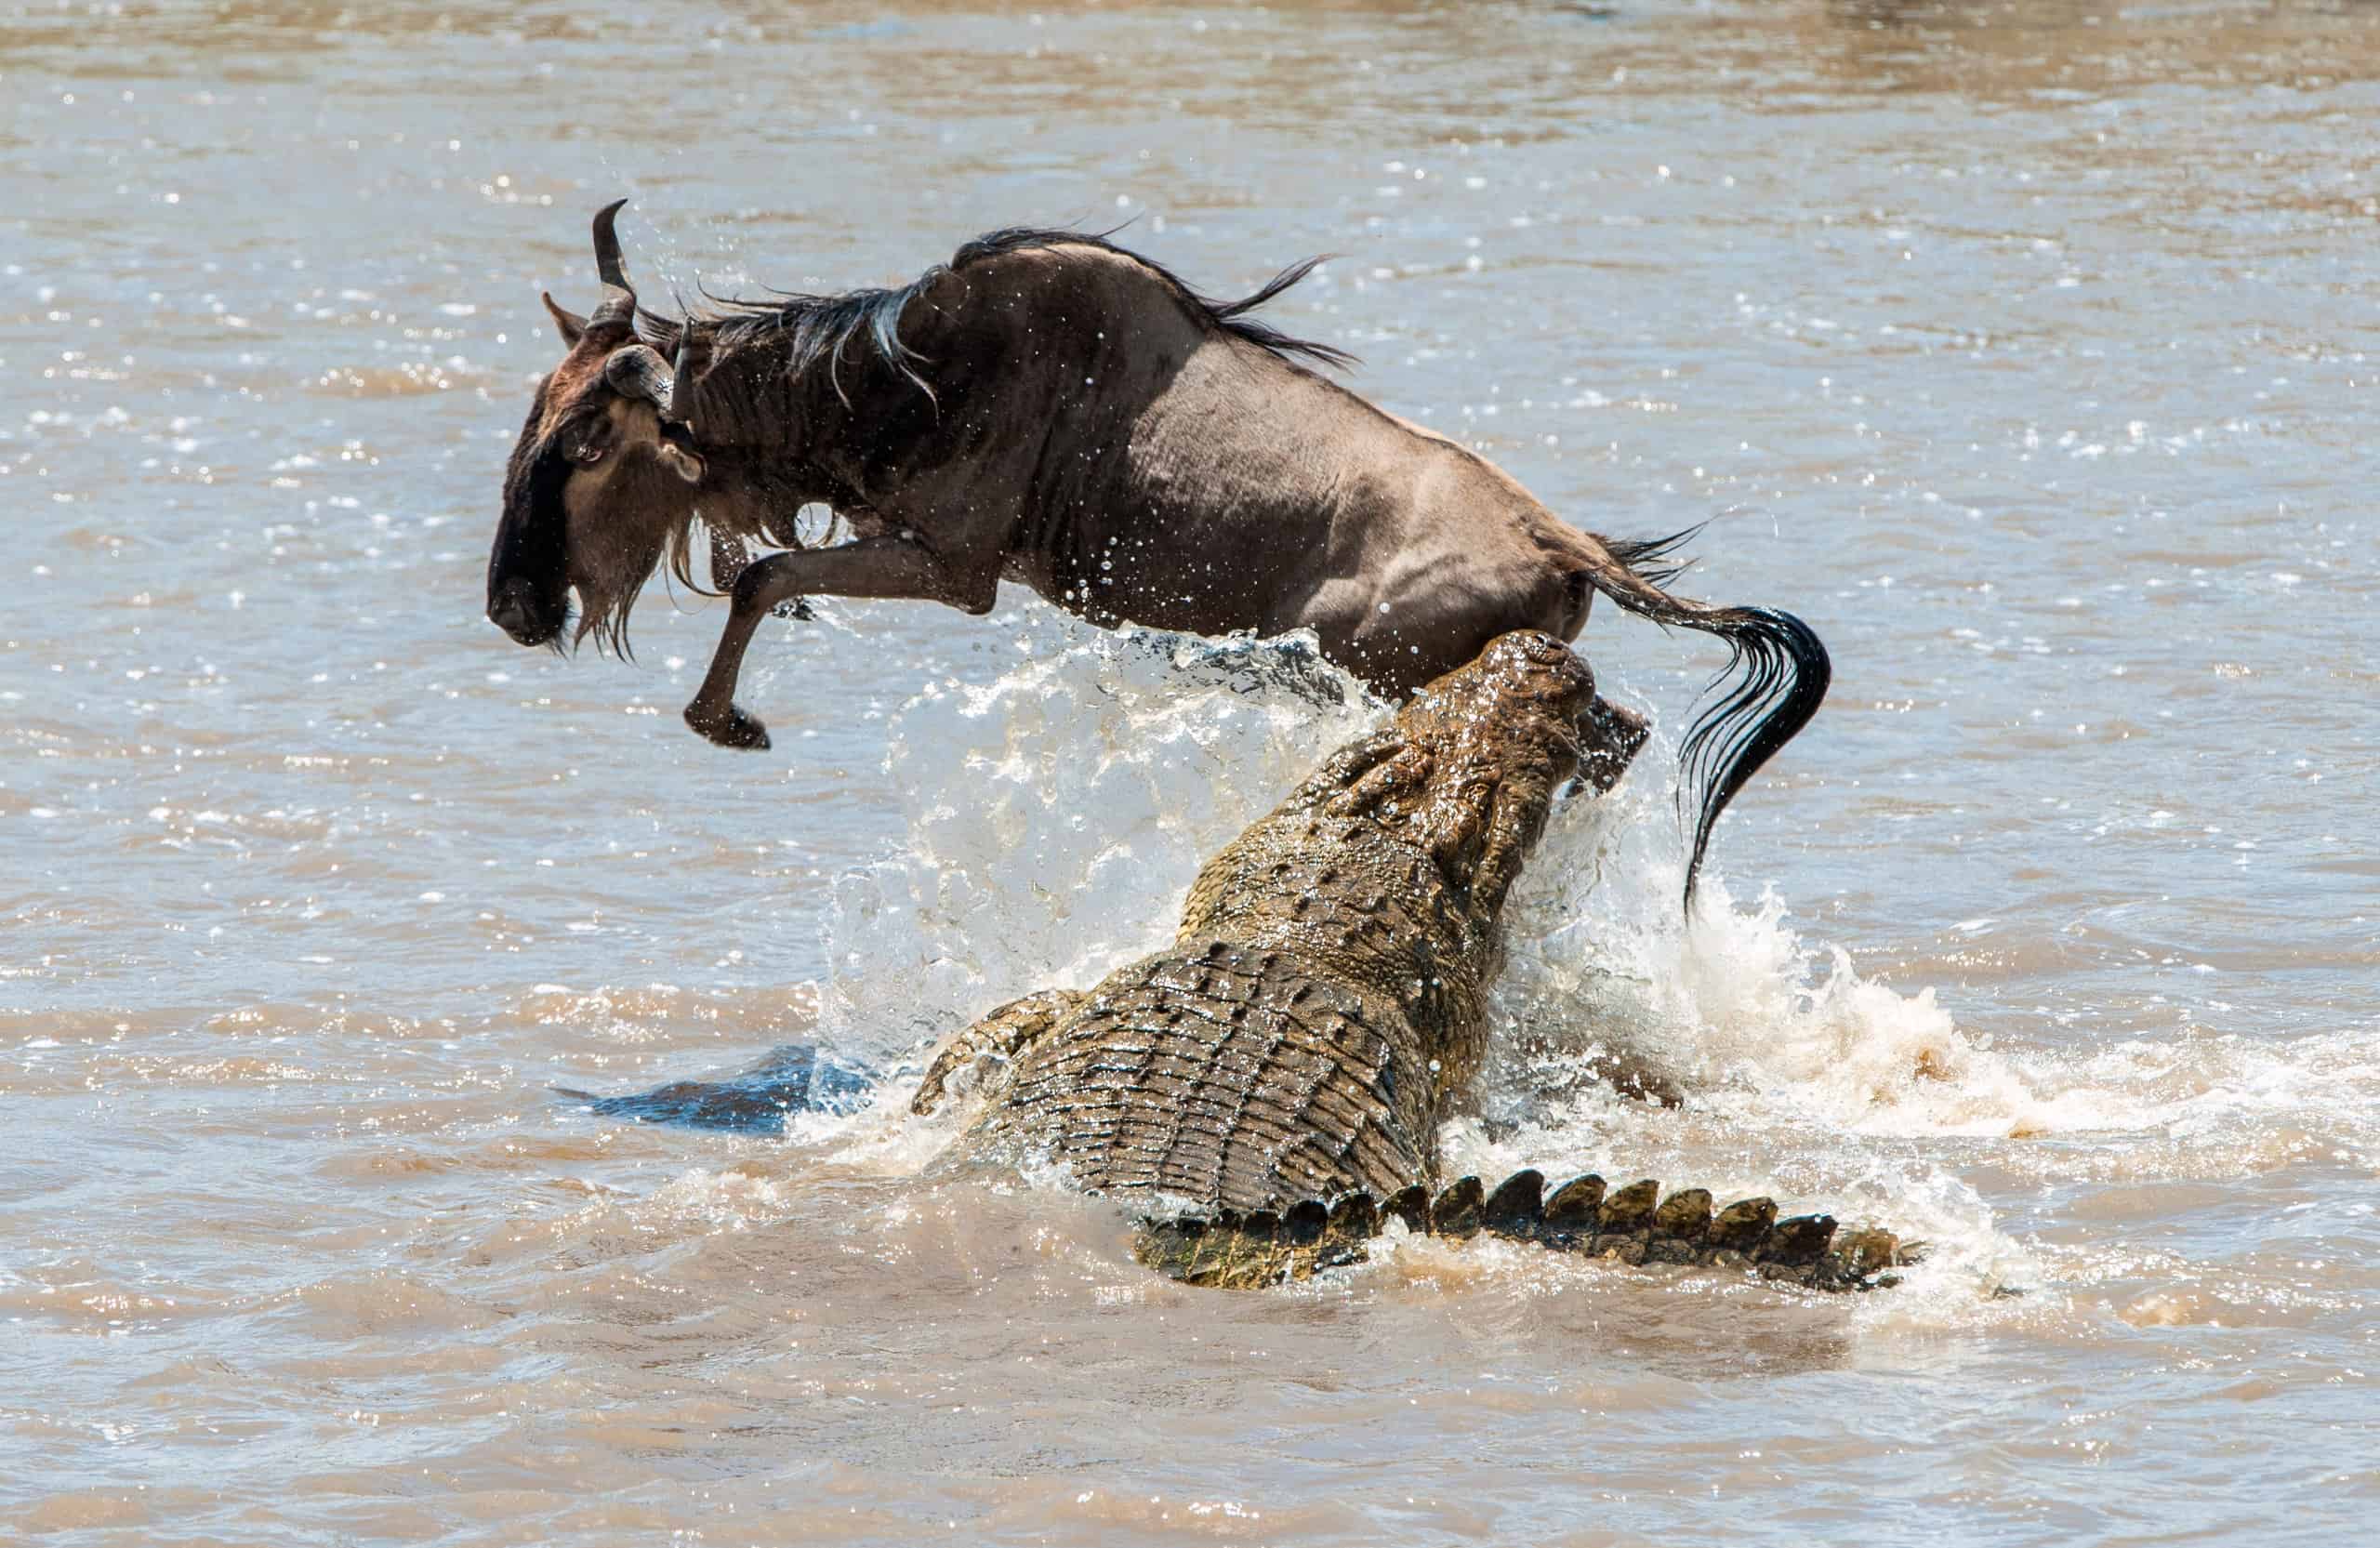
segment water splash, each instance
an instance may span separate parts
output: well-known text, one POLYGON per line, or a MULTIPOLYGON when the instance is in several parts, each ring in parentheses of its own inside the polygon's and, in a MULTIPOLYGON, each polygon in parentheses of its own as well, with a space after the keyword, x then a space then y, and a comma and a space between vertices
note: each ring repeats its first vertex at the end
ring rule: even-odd
MULTIPOLYGON (((1978 1164, 2067 1181, 2137 1151, 2150 1167, 2170 1162, 2188 1133, 2237 1133, 2220 1165, 2256 1171, 2273 1104, 2305 1092, 2286 1052, 2137 1043, 2086 1052, 1969 1034, 1930 986, 1906 993, 1863 975, 1840 946, 1807 934, 1773 887, 1740 905, 1724 877, 1724 845, 1690 919, 1676 910, 1686 849, 1673 801, 1675 745, 1658 734, 1616 791, 1563 804, 1508 906, 1509 955, 1481 1090, 1440 1136, 1449 1168, 1500 1176, 1517 1167, 1618 1171, 1789 1200, 1931 1239, 1933 1294, 1906 1298, 1952 1316, 1982 1288, 2052 1278, 2037 1251, 2012 1239, 1966 1175, 1978 1164)), ((901 792, 908 845, 834 884, 820 1030, 845 1059, 896 1074, 864 1114, 796 1116, 787 1131, 866 1171, 913 1171, 930 1161, 955 1125, 908 1120, 904 1105, 923 1048, 1005 999, 1051 985, 1081 986, 1167 942, 1196 869, 1335 748, 1388 715, 1302 639, 1213 643, 1150 631, 1103 634, 1044 611, 1027 617, 1022 663, 988 684, 930 687, 890 720, 885 787, 901 792)))
MULTIPOLYGON (((829 910, 822 1030, 848 1057, 881 1065, 1008 999, 1051 984, 1083 985, 1170 940, 1183 895, 1198 867, 1340 745, 1382 722, 1389 712, 1298 636, 1218 644, 1148 630, 1104 634, 1044 615, 1026 637, 1038 653, 987 686, 935 685, 903 706, 889 724, 886 787, 899 791, 909 836, 906 849, 837 880, 829 910)), ((1971 1046, 1928 989, 1908 997, 1860 978, 1840 950, 1825 948, 1831 971, 1813 985, 1812 958, 1773 893, 1749 911, 1738 908, 1719 874, 1690 922, 1676 913, 1685 848, 1671 802, 1674 749, 1658 739, 1612 795, 1572 799, 1557 812, 1511 904, 1498 1045, 1517 1102, 1525 1065, 1611 1052, 1650 1068, 1664 1087, 1790 1089, 1847 1127, 1893 1123, 1877 1113, 1906 1108, 1914 1131, 1943 1131, 1942 1111, 1908 1101, 1917 1079, 2022 1088, 2007 1065, 1971 1046)))
POLYGON ((1215 642, 1149 631, 1102 633, 1046 615, 1022 638, 1038 653, 988 686, 935 685, 903 706, 890 724, 886 787, 899 792, 909 839, 906 849, 835 882, 826 932, 828 975, 821 1025, 837 1046, 863 1062, 882 1064, 1010 999, 1051 984, 1084 985, 1170 941, 1186 889, 1203 860, 1268 810, 1330 749, 1381 722, 1387 711, 1316 653, 1310 636, 1215 642))

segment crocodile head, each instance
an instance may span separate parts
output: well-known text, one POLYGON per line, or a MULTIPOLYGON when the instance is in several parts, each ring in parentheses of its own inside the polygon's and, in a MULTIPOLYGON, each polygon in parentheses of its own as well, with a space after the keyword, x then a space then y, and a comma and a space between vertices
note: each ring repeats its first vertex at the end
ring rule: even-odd
POLYGON ((1607 791, 1646 739, 1643 718, 1598 696, 1591 667, 1558 639, 1539 631, 1517 631, 1497 638, 1475 660, 1427 684, 1381 736, 1368 740, 1342 767, 1349 782, 1328 808, 1333 815, 1367 815, 1399 831, 1403 840, 1430 856, 1451 895, 1467 903, 1474 925, 1492 928, 1504 898, 1540 834, 1556 794, 1576 778, 1607 791))

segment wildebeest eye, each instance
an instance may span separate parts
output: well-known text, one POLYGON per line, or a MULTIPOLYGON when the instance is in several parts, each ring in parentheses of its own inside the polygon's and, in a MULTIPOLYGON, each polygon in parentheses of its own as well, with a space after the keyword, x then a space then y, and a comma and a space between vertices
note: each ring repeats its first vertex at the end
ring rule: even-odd
POLYGON ((600 461, 605 454, 606 448, 601 443, 589 442, 581 443, 571 450, 569 456, 573 461, 582 466, 590 466, 600 461))

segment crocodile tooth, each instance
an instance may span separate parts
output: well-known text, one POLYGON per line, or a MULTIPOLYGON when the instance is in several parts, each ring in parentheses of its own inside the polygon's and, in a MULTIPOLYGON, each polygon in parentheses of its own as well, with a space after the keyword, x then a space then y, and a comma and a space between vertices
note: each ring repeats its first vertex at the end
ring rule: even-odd
POLYGON ((1379 1234, 1382 1217, 1378 1204, 1368 1193, 1359 1191, 1342 1197, 1330 1207, 1327 1226, 1327 1233, 1334 1238, 1355 1241, 1367 1240, 1379 1234))
POLYGON ((1529 1235, 1541 1216, 1543 1174, 1536 1170, 1528 1169, 1514 1172, 1487 1197, 1481 1209, 1482 1222, 1488 1230, 1510 1236, 1529 1235))
POLYGON ((1824 1213, 1792 1217, 1777 1223, 1758 1255, 1762 1261, 1799 1267, 1813 1264, 1825 1252, 1837 1226, 1834 1218, 1824 1213))
POLYGON ((1479 1227, 1479 1208, 1483 1195, 1482 1184, 1476 1176, 1465 1176, 1440 1193, 1431 1207, 1430 1228, 1435 1235, 1460 1237, 1474 1234, 1479 1227))
POLYGON ((1709 1191, 1701 1188, 1687 1188, 1674 1192, 1662 1201, 1653 1217, 1652 1227, 1657 1236, 1673 1238, 1686 1244, 1698 1244, 1704 1240, 1711 1227, 1712 1197, 1709 1191))
POLYGON ((1599 1229, 1602 1234, 1626 1234, 1646 1228, 1651 1223, 1659 1192, 1658 1180, 1644 1179, 1607 1195, 1601 1207, 1599 1229))
POLYGON ((1606 1190, 1605 1180, 1596 1174, 1590 1173, 1570 1181, 1555 1191, 1544 1204, 1542 1214, 1543 1224, 1550 1231, 1577 1234, 1591 1234, 1597 1225, 1598 1209, 1606 1190))
POLYGON ((1294 1245, 1305 1245, 1319 1239, 1328 1222, 1329 1209, 1318 1198, 1308 1198, 1301 1201, 1289 1209, 1283 1220, 1283 1238, 1294 1245))
POLYGON ((1429 1196, 1425 1187, 1417 1184, 1406 1187, 1391 1197, 1382 1206, 1383 1213, 1399 1219, 1411 1230, 1417 1233, 1425 1232, 1429 1229, 1429 1196))
POLYGON ((1763 1196, 1733 1202, 1718 1214, 1708 1234, 1708 1239, 1713 1247, 1749 1254, 1754 1252, 1767 1235, 1777 1217, 1777 1207, 1773 1199, 1763 1196))

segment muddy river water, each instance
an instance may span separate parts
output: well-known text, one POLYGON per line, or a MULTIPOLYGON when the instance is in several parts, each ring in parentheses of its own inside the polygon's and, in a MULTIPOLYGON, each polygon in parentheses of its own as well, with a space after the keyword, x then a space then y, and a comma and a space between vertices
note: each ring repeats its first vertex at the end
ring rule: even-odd
POLYGON ((0 20, 0 1539, 60 1543, 1054 1543, 2344 1542, 2380 1509, 2380 853, 2373 426, 2380 363, 2380 11, 2352 3, 935 4, 7 4, 0 20), (1674 739, 1722 651, 1599 612, 1583 642, 1607 685, 1664 730, 1609 803, 1563 813, 1522 886, 1498 1059, 1447 1148, 1474 1166, 1651 1175, 1885 1221, 1936 1248, 1894 1292, 1821 1301, 1709 1276, 1667 1280, 1495 1244, 1405 1243, 1366 1267, 1276 1294, 1194 1292, 1135 1267, 1112 1208, 996 1180, 919 1178, 947 1132, 900 1117, 916 1045, 1016 992, 1091 977, 1163 939, 1196 863, 1378 711, 1285 687, 1267 655, 1097 633, 1010 591, 992 616, 842 602, 763 632, 743 695, 777 733, 771 754, 715 751, 677 721, 723 615, 706 598, 648 594, 631 663, 516 649, 481 616, 502 460, 554 342, 537 292, 593 303, 587 217, 623 193, 629 264, 649 293, 892 283, 1002 224, 1104 226, 1217 293, 1317 251, 1338 255, 1273 316, 1361 355, 1355 388, 1480 446, 1581 525, 1641 536, 1707 520, 1690 590, 1801 612, 1834 650, 1832 699, 1719 830, 1702 912, 1678 921, 1674 739), (885 1101, 766 1136, 628 1123, 569 1098, 741 1069, 785 1042, 819 1042, 888 1078, 885 1101), (1627 1102, 1580 1071, 1615 1054, 1662 1071, 1685 1105, 1627 1102))

